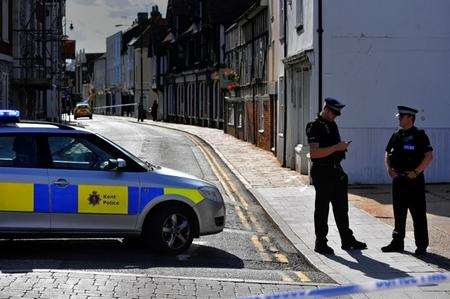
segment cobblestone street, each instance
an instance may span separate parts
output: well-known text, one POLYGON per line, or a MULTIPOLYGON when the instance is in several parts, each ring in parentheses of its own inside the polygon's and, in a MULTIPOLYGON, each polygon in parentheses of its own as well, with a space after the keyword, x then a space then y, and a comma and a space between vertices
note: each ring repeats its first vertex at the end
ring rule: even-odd
POLYGON ((107 298, 233 298, 243 296, 274 293, 282 291, 290 291, 317 287, 315 286, 301 286, 297 284, 275 284, 267 282, 251 282, 232 280, 181 278, 144 275, 110 274, 82 272, 50 271, 40 271, 20 274, 0 274, 0 298, 107 298))

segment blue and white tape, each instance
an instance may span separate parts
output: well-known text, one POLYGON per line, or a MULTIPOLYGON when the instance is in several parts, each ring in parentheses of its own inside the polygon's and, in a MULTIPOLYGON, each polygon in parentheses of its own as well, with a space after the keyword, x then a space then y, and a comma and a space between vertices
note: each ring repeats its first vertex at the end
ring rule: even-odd
POLYGON ((372 292, 417 286, 431 285, 435 285, 446 281, 450 281, 450 272, 445 273, 439 273, 417 277, 408 277, 389 280, 381 280, 363 284, 353 284, 327 288, 312 289, 306 290, 287 292, 268 295, 263 295, 248 297, 248 299, 261 299, 302 298, 311 298, 332 297, 372 292))

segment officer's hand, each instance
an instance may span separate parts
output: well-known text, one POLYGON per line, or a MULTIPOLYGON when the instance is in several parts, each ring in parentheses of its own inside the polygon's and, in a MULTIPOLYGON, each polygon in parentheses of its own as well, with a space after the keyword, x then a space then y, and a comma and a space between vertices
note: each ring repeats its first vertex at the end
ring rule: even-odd
POLYGON ((412 171, 408 171, 407 173, 407 177, 410 179, 416 179, 417 177, 417 176, 416 172, 412 171))
POLYGON ((389 167, 388 172, 390 177, 394 179, 394 178, 398 177, 398 175, 396 171, 394 169, 390 168, 389 167))
POLYGON ((345 142, 341 142, 335 145, 336 152, 337 151, 346 151, 349 145, 349 143, 345 142))

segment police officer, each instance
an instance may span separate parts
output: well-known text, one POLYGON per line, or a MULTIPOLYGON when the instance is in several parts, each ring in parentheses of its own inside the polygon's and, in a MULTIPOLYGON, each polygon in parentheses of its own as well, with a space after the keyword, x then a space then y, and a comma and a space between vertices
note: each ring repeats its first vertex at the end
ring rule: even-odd
POLYGON ((332 204, 334 215, 341 239, 341 248, 345 250, 357 250, 366 249, 367 245, 356 240, 351 229, 349 228, 348 209, 348 178, 340 164, 344 157, 350 142, 342 142, 340 136, 338 128, 335 122, 336 117, 341 115, 341 110, 345 105, 334 99, 330 98, 326 98, 323 110, 314 121, 309 123, 306 128, 312 161, 311 176, 316 192, 314 218, 316 240, 315 247, 315 251, 319 253, 333 255, 334 251, 327 243, 329 205, 332 204))
POLYGON ((385 162, 388 173, 393 180, 392 188, 395 225, 392 242, 388 245, 382 248, 382 252, 402 252, 404 249, 405 228, 408 208, 413 218, 415 241, 417 248, 415 252, 418 255, 425 255, 429 243, 427 226, 426 209, 424 172, 431 162, 433 158, 432 152, 433 150, 428 137, 424 131, 419 129, 414 126, 417 110, 406 106, 398 106, 398 115, 400 129, 392 135, 386 148, 386 155, 385 162))

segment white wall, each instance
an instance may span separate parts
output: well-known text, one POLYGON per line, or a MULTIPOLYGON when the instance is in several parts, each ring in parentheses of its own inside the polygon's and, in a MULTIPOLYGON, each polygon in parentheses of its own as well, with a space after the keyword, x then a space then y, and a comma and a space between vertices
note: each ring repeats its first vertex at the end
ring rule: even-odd
POLYGON ((287 15, 288 21, 287 28, 288 56, 294 55, 304 51, 313 49, 314 28, 314 0, 292 0, 290 6, 288 0, 287 11, 287 15), (303 22, 304 26, 302 31, 296 31, 296 19, 297 5, 301 4, 303 2, 303 22))
POLYGON ((416 126, 426 128, 435 149, 436 159, 428 174, 429 181, 450 181, 450 162, 448 157, 450 140, 450 20, 448 16, 450 9, 450 0, 398 0, 394 1, 384 0, 373 1, 369 0, 323 0, 324 20, 324 97, 329 96, 336 97, 347 105, 339 123, 344 138, 353 139, 352 150, 345 164, 352 182, 388 182, 387 178, 384 174, 382 159, 387 140, 397 125, 397 120, 393 118, 397 105, 408 105, 420 110, 416 126))
POLYGON ((419 124, 426 127, 450 127, 450 118, 448 114, 450 106, 450 22, 448 16, 450 9, 450 0, 400 0, 392 1, 386 0, 372 1, 350 0, 332 1, 324 1, 325 30, 324 35, 324 85, 326 94, 335 96, 350 104, 345 113, 352 114, 352 118, 346 118, 341 122, 344 127, 391 127, 396 124, 392 119, 397 104, 411 105, 420 109, 419 124))
POLYGON ((101 58, 97 60, 96 60, 94 64, 94 88, 98 91, 104 91, 106 87, 106 58, 101 58))

